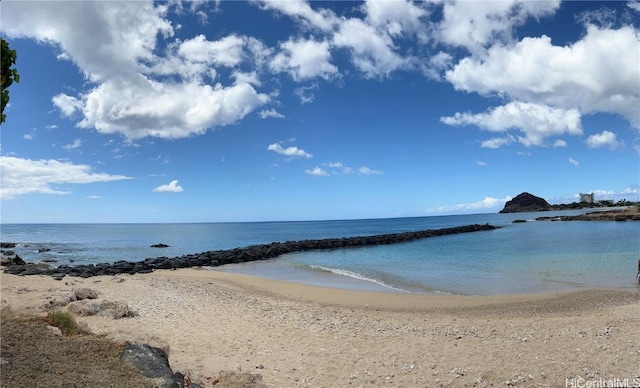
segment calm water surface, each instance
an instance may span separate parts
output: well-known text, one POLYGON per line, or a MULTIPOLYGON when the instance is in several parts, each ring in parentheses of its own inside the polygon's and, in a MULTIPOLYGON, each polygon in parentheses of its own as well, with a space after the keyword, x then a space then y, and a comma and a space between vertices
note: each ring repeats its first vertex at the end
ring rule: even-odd
POLYGON ((0 241, 19 243, 14 251, 27 261, 56 260, 56 264, 84 264, 122 260, 137 261, 150 257, 179 255, 281 241, 369 235, 449 227, 477 223, 489 223, 503 228, 492 231, 430 238, 402 244, 295 253, 272 260, 219 267, 218 270, 241 273, 324 286, 394 292, 432 292, 462 294, 534 293, 597 287, 639 289, 634 279, 640 252, 640 222, 531 222, 512 224, 513 219, 532 220, 541 215, 570 214, 581 212, 559 212, 473 215, 364 220, 293 222, 169 224, 7 224, 0 225, 0 241), (149 248, 154 243, 165 243, 171 246, 165 249, 149 248), (38 252, 44 248, 51 251, 38 252))

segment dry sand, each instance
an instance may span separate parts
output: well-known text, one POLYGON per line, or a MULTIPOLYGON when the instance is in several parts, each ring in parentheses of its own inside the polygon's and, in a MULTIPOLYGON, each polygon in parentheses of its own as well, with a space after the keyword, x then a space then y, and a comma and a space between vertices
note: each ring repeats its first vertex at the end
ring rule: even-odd
POLYGON ((211 378, 224 369, 262 374, 265 384, 275 387, 311 386, 316 387, 386 386, 403 387, 487 387, 491 386, 548 387, 583 386, 627 381, 628 386, 640 386, 640 293, 617 290, 589 290, 546 295, 522 295, 485 297, 378 293, 328 289, 209 270, 186 269, 175 271, 157 271, 153 274, 82 279, 68 277, 59 282, 43 276, 22 277, 0 274, 2 307, 10 306, 13 311, 36 312, 49 296, 82 286, 97 290, 101 299, 126 302, 140 314, 136 317, 117 320, 100 317, 79 318, 93 331, 120 340, 138 340, 170 348, 169 357, 173 369, 186 372, 213 387, 211 378))

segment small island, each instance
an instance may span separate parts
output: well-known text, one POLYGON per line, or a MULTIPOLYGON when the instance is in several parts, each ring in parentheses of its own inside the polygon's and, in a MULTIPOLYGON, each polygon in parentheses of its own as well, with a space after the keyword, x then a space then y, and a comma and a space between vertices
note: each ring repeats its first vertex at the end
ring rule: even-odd
POLYGON ((523 192, 511 200, 507 202, 504 207, 500 212, 501 213, 532 212, 545 211, 551 210, 551 205, 544 199, 531 194, 527 192, 523 192))

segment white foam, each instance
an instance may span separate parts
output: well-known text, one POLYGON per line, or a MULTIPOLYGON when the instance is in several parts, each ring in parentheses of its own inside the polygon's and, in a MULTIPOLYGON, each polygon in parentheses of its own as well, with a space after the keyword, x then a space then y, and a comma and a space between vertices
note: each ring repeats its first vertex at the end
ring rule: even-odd
POLYGON ((397 291, 409 293, 411 292, 400 288, 394 287, 374 278, 367 277, 358 273, 342 269, 339 269, 321 266, 310 265, 310 269, 319 270, 332 273, 337 275, 350 277, 358 280, 375 283, 375 284, 397 291))

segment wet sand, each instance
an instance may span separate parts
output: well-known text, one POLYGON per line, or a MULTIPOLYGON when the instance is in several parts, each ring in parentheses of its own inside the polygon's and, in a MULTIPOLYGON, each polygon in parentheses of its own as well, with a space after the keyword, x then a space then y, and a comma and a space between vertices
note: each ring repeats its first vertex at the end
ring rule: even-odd
POLYGON ((145 342, 168 349, 172 368, 189 374, 206 385, 213 386, 213 377, 223 370, 244 371, 261 374, 266 385, 276 387, 396 386, 400 387, 475 386, 564 387, 567 382, 621 380, 640 387, 640 293, 618 290, 590 290, 540 295, 464 296, 369 292, 326 288, 209 270, 185 269, 174 271, 157 271, 152 274, 54 280, 49 277, 0 275, 2 307, 18 311, 42 313, 41 307, 48 297, 81 287, 88 287, 98 291, 100 299, 126 302, 139 313, 138 317, 115 320, 97 316, 80 318, 93 331, 120 341, 130 340, 145 342))

